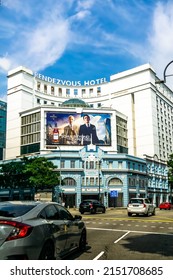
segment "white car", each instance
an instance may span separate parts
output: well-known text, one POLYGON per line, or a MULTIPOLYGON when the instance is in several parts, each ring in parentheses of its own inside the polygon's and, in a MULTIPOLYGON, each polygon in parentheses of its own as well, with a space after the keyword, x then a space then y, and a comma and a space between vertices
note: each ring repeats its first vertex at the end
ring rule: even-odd
POLYGON ((132 214, 136 214, 137 215, 141 214, 147 216, 151 215, 155 215, 155 205, 153 203, 152 204, 148 198, 131 198, 127 206, 127 210, 128 216, 132 216, 132 214))

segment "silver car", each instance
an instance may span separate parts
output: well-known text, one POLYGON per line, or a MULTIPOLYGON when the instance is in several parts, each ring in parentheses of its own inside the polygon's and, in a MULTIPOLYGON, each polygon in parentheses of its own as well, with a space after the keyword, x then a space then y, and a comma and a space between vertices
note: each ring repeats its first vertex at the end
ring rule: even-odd
POLYGON ((148 198, 131 198, 128 204, 127 209, 128 216, 132 216, 132 214, 136 214, 137 215, 141 214, 147 216, 151 215, 155 215, 155 205, 153 203, 152 204, 148 198))
POLYGON ((52 259, 61 259, 75 249, 85 250, 87 239, 87 235, 86 228, 81 216, 77 215, 73 217, 68 210, 56 202, 16 201, 8 201, 6 202, 0 202, 0 259, 5 260, 9 259, 13 260, 26 259, 32 260, 45 259, 51 260, 52 259))

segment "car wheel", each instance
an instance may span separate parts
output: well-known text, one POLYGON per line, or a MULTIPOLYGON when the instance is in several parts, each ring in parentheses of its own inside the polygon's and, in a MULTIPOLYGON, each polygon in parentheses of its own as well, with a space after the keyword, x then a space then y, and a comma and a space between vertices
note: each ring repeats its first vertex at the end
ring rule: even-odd
POLYGON ((41 252, 40 255, 39 259, 42 260, 53 260, 55 259, 54 254, 54 246, 52 242, 47 242, 43 247, 41 252))
POLYGON ((145 215, 147 218, 149 216, 149 212, 148 211, 145 215))
POLYGON ((105 213, 106 211, 105 207, 104 209, 103 207, 102 213, 105 213))
POLYGON ((155 208, 152 213, 153 217, 155 214, 155 208))
POLYGON ((86 230, 83 230, 81 234, 81 235, 79 243, 79 249, 80 251, 84 251, 86 248, 87 241, 86 238, 86 230))
POLYGON ((128 213, 128 216, 132 216, 132 213, 128 213))
POLYGON ((81 214, 84 214, 84 211, 80 211, 81 214))

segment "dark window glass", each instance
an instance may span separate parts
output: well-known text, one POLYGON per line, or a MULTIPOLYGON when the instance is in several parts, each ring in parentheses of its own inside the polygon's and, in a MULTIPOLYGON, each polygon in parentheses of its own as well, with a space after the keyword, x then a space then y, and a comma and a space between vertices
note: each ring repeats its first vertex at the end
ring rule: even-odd
POLYGON ((21 216, 25 214, 35 207, 35 205, 4 205, 0 207, 0 216, 7 217, 17 217, 21 216))

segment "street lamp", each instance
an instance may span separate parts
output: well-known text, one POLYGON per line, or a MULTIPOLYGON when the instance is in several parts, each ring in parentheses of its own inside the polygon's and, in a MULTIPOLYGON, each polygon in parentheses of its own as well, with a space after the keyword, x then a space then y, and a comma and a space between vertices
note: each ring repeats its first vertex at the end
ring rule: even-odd
POLYGON ((159 83, 157 84, 162 83, 166 83, 166 77, 168 77, 173 76, 173 74, 167 75, 166 74, 167 69, 170 65, 171 64, 173 63, 173 60, 169 62, 166 66, 163 73, 163 80, 160 80, 155 83, 159 83))
POLYGON ((136 178, 136 196, 139 197, 140 196, 140 192, 139 187, 140 189, 139 182, 139 176, 137 173, 136 178))
MULTIPOLYGON (((62 181, 61 176, 61 150, 59 146, 56 146, 56 148, 58 148, 60 153, 59 158, 60 163, 59 166, 59 172, 60 174, 59 179, 58 194, 58 203, 59 201, 59 193, 60 195, 62 190, 61 189, 62 182, 61 179, 62 181)), ((52 198, 53 201, 57 201, 57 197, 56 192, 57 192, 56 189, 56 185, 53 189, 52 198)), ((52 150, 52 152, 56 152, 56 150, 52 150)))
POLYGON ((99 190, 98 195, 98 199, 100 202, 100 185, 101 181, 100 183, 101 179, 100 181, 101 178, 100 177, 101 173, 100 175, 101 169, 101 161, 100 159, 97 163, 98 167, 98 184, 99 190))
MULTIPOLYGON (((59 185, 59 190, 61 193, 61 184, 62 186, 61 177, 61 151, 60 146, 57 146, 57 148, 58 148, 60 153, 59 160, 60 164, 58 165, 60 166, 59 169, 60 176, 59 185)), ((61 196, 61 198, 62 198, 62 197, 61 196)))
POLYGON ((61 189, 61 151, 60 146, 57 146, 58 150, 59 148, 60 155, 59 159, 60 163, 60 169, 59 167, 60 177, 60 184, 59 185, 61 189))

